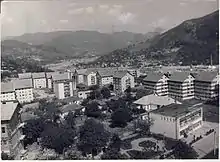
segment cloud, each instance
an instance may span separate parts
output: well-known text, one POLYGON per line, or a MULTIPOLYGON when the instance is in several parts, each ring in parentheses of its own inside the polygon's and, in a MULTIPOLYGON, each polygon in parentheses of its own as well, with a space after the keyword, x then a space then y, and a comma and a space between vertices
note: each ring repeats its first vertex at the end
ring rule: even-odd
POLYGON ((120 5, 113 5, 114 8, 118 8, 120 9, 124 6, 120 5))
POLYGON ((127 12, 128 13, 124 13, 119 16, 118 19, 120 21, 124 24, 127 24, 133 22, 135 15, 133 13, 127 12))
POLYGON ((95 13, 94 12, 94 11, 93 7, 89 7, 85 8, 85 11, 89 14, 95 13))
POLYGON ((167 22, 167 18, 165 17, 159 19, 158 20, 151 23, 150 26, 155 27, 161 27, 162 26, 167 22))
POLYGON ((107 5, 99 5, 99 8, 102 9, 108 9, 110 7, 107 5))
POLYGON ((40 24, 44 25, 48 23, 47 22, 46 20, 42 20, 41 19, 40 24))
POLYGON ((180 6, 186 6, 188 4, 184 2, 180 2, 180 6))
POLYGON ((68 20, 64 19, 58 21, 63 24, 70 22, 68 20))
POLYGON ((84 8, 78 8, 76 9, 68 10, 68 14, 72 15, 76 15, 81 14, 84 12, 84 8))
POLYGON ((71 7, 76 6, 76 3, 72 2, 74 3, 69 3, 68 6, 71 7))

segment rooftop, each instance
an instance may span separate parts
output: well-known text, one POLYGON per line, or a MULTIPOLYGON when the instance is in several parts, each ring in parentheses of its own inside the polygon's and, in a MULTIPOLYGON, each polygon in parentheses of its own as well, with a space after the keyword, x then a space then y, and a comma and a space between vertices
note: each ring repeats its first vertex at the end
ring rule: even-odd
POLYGON ((147 76, 142 80, 147 81, 158 82, 163 76, 165 74, 161 73, 148 73, 147 76))
POLYGON ((24 79, 22 80, 18 80, 14 81, 14 87, 15 89, 28 88, 32 88, 33 87, 32 83, 32 79, 24 79))
POLYGON ((52 77, 54 81, 65 80, 71 79, 70 76, 70 74, 66 72, 67 73, 57 74, 53 75, 52 77))
POLYGON ((1 92, 13 92, 14 91, 14 87, 12 82, 8 82, 6 83, 1 83, 1 92))
POLYGON ((192 75, 188 72, 174 72, 174 74, 173 72, 169 78, 170 81, 184 82, 187 78, 189 75, 192 75))
POLYGON ((32 77, 32 74, 30 73, 21 73, 19 74, 18 75, 19 79, 28 79, 32 77))
POLYGON ((204 81, 210 82, 218 75, 218 71, 206 72, 208 71, 204 72, 206 71, 202 72, 201 72, 196 76, 195 80, 204 81))
POLYGON ((113 77, 117 78, 121 78, 125 76, 128 72, 123 70, 124 71, 115 71, 113 77))
POLYGON ((135 101, 134 103, 140 105, 151 105, 149 104, 164 106, 164 105, 168 105, 177 102, 175 103, 181 104, 180 102, 176 101, 174 101, 176 100, 167 96, 159 96, 152 94, 150 95, 148 95, 141 98, 135 101))
POLYGON ((46 76, 45 77, 45 72, 39 72, 37 73, 32 73, 32 77, 35 79, 40 78, 45 78, 46 76))
POLYGON ((7 102, 4 104, 1 103, 1 121, 7 121, 11 119, 15 111, 18 106, 18 103, 11 102, 7 102))
POLYGON ((171 105, 164 106, 158 109, 152 111, 151 113, 158 114, 165 116, 174 117, 178 117, 188 114, 188 113, 201 108, 201 104, 192 105, 186 104, 169 104, 171 105))

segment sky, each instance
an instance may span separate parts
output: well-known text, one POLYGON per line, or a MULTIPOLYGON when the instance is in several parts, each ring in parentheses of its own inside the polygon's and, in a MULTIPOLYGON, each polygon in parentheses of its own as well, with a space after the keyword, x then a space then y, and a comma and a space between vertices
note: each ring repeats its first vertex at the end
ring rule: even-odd
POLYGON ((127 31, 139 33, 145 33, 156 30, 154 28, 162 28, 166 30, 175 26, 188 19, 200 17, 215 11, 218 9, 218 0, 61 0, 56 0, 44 1, 46 0, 30 1, 3 1, 1 5, 1 35, 3 38, 9 36, 17 36, 26 33, 47 32, 69 30, 73 31, 80 30, 95 30, 101 32, 123 31, 127 31))

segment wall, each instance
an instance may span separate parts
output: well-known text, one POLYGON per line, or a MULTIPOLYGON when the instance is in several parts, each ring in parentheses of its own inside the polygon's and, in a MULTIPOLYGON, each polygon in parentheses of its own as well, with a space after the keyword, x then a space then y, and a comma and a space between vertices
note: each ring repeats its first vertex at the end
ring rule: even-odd
POLYGON ((47 86, 47 82, 46 78, 39 78, 37 79, 33 79, 34 87, 34 88, 38 88, 36 89, 41 88, 46 88, 47 86))
POLYGON ((81 83, 85 84, 84 83, 84 75, 79 74, 78 77, 78 84, 81 83))
POLYGON ((88 86, 95 85, 97 84, 97 80, 96 73, 92 72, 87 76, 87 84, 88 86), (94 83, 92 83, 91 78, 94 77, 94 83))
POLYGON ((30 102, 34 100, 33 92, 33 88, 27 88, 23 89, 16 89, 15 91, 17 100, 21 103, 23 103, 30 102))
POLYGON ((62 99, 65 98, 64 93, 64 87, 63 83, 54 83, 54 91, 55 95, 58 99, 62 99))
POLYGON ((1 101, 7 101, 16 100, 15 93, 16 92, 10 92, 6 93, 1 93, 0 98, 1 101))
POLYGON ((90 94, 91 90, 86 90, 88 91, 78 91, 77 94, 78 92, 78 97, 84 99, 86 99, 90 94))

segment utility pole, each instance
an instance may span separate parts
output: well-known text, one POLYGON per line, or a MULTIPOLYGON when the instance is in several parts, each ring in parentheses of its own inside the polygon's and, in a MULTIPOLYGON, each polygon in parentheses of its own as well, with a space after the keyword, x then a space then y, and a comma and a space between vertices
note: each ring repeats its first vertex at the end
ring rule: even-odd
POLYGON ((214 131, 214 157, 216 154, 216 147, 215 149, 216 141, 216 131, 214 131))

